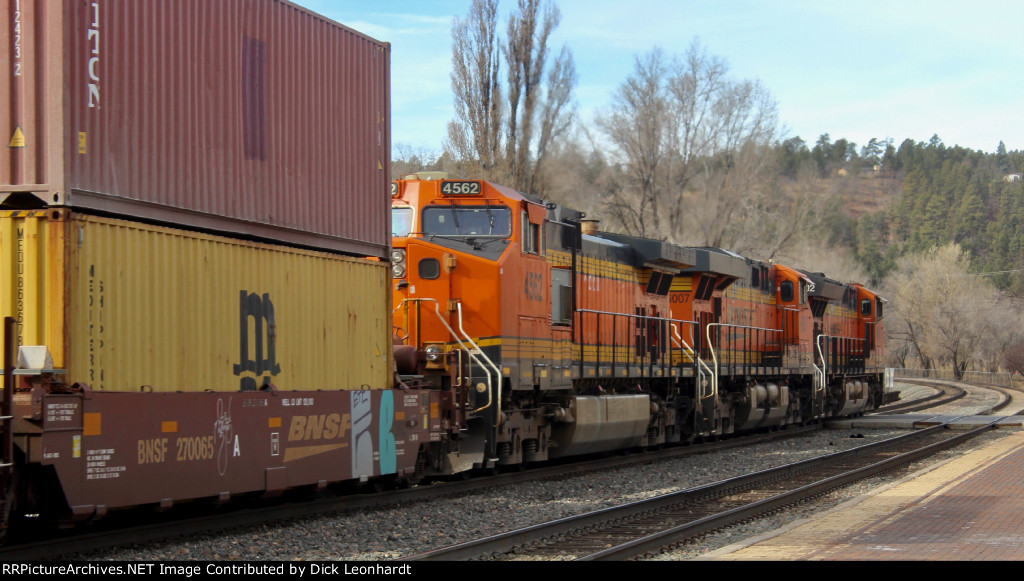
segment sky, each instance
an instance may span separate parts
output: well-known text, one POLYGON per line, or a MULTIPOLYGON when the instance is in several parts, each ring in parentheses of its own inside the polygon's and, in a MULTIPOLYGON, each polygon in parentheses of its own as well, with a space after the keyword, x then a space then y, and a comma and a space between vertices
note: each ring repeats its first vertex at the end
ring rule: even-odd
MULTIPOLYGON (((1008 150, 1024 150, 1024 1, 1014 0, 555 0, 563 19, 549 41, 553 53, 565 46, 572 51, 579 79, 575 96, 581 121, 593 127, 593 116, 609 107, 613 93, 633 71, 636 59, 659 46, 668 56, 684 55, 696 38, 709 54, 725 60, 732 79, 760 81, 777 102, 782 138, 801 137, 810 148, 826 132, 833 142, 843 137, 862 148, 870 139, 926 142, 936 134, 944 144, 993 153, 1001 140, 1008 150)), ((292 0, 302 6, 391 45, 392 97, 392 143, 396 151, 439 154, 448 123, 454 117, 450 82, 452 18, 467 16, 472 0, 292 0)), ((500 0, 499 30, 503 32, 515 0, 500 0)))

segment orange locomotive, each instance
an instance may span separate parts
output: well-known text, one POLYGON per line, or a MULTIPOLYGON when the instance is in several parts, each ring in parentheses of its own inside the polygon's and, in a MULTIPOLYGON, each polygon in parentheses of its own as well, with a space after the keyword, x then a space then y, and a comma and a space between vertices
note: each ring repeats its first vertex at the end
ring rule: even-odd
MULTIPOLYGON (((826 387, 852 370, 827 370, 813 350, 824 314, 811 312, 812 281, 808 276, 783 266, 749 260, 718 249, 689 248, 652 240, 589 230, 583 214, 486 181, 460 179, 438 171, 406 175, 392 184, 393 290, 396 361, 405 381, 421 381, 441 390, 442 434, 434 434, 424 456, 427 472, 447 473, 581 454, 683 441, 696 437, 817 419, 838 413, 860 413, 881 402, 882 370, 862 366, 857 376, 872 399, 860 398, 860 406, 834 406, 826 387)), ((860 347, 878 349, 881 343, 880 325, 871 320, 877 339, 860 347)))
POLYGON ((707 360, 712 387, 702 398, 695 421, 700 433, 721 434, 861 413, 877 408, 883 401, 884 372, 881 366, 883 336, 880 324, 881 299, 860 285, 844 285, 816 273, 806 273, 778 264, 743 258, 719 249, 701 249, 718 262, 718 272, 732 272, 736 278, 728 280, 695 267, 691 289, 680 284, 673 288, 673 317, 697 321, 695 340, 699 355, 697 364, 707 360), (865 300, 878 303, 878 317, 846 307, 859 288, 865 300))

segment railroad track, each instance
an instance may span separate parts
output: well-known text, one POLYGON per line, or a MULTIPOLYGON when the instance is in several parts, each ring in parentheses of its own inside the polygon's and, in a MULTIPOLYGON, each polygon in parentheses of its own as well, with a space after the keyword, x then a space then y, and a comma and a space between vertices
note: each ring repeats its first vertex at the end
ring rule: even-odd
POLYGON ((815 426, 795 427, 769 433, 665 449, 602 457, 568 463, 557 463, 463 480, 437 482, 406 489, 337 496, 234 509, 197 504, 181 507, 182 514, 135 511, 125 515, 108 517, 81 531, 70 531, 41 539, 0 548, 0 562, 60 559, 64 556, 101 550, 131 544, 155 543, 181 536, 208 533, 293 519, 312 518, 320 515, 422 501, 532 480, 562 477, 641 463, 658 461, 693 454, 719 451, 774 439, 796 437, 822 428, 815 426))
POLYGON ((713 484, 539 525, 410 557, 409 560, 625 560, 657 552, 700 535, 798 503, 853 482, 891 470, 957 445, 990 429, 992 425, 965 432, 948 430, 942 425, 912 433, 902 437, 713 484))
POLYGON ((900 382, 927 386, 937 388, 937 392, 929 396, 904 402, 898 402, 883 406, 875 415, 888 415, 923 410, 954 402, 966 396, 966 390, 955 385, 927 380, 901 379, 900 382))

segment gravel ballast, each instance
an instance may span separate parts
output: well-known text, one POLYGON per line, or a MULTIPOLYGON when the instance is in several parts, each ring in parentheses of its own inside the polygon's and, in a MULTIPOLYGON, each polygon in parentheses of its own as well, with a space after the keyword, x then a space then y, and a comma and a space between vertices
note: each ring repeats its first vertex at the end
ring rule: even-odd
MULTIPOLYGON (((229 533, 212 534, 75 556, 83 560, 165 561, 170 560, 391 560, 518 528, 714 482, 808 458, 849 449, 902 434, 907 430, 823 430, 812 434, 713 453, 704 453, 566 478, 531 482, 492 488, 447 499, 415 502, 397 506, 252 527, 229 533)), ((749 536, 757 535, 854 497, 893 479, 891 474, 824 495, 819 501, 735 527, 659 557, 677 560, 694 558, 749 536)), ((1003 436, 998 430, 983 439, 1003 436)), ((954 449, 943 456, 962 453, 954 449)))

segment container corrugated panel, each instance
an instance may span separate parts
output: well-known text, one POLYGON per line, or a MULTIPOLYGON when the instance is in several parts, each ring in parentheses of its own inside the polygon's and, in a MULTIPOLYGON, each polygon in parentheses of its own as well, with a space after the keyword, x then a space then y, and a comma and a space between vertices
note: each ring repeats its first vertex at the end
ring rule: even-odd
POLYGON ((18 318, 20 345, 47 345, 57 368, 66 369, 66 382, 87 382, 94 390, 136 391, 144 386, 155 391, 230 391, 257 388, 268 382, 281 390, 391 388, 391 332, 389 296, 390 268, 382 261, 239 240, 182 230, 50 209, 37 211, 0 211, 0 315, 18 318))
POLYGON ((390 46, 299 7, 279 0, 5 0, 7 11, 0 11, 0 66, 6 73, 0 76, 0 139, 7 139, 7 154, 0 156, 0 196, 8 208, 64 206, 233 235, 241 235, 355 254, 386 257, 390 240, 389 185, 390 125, 390 46))

